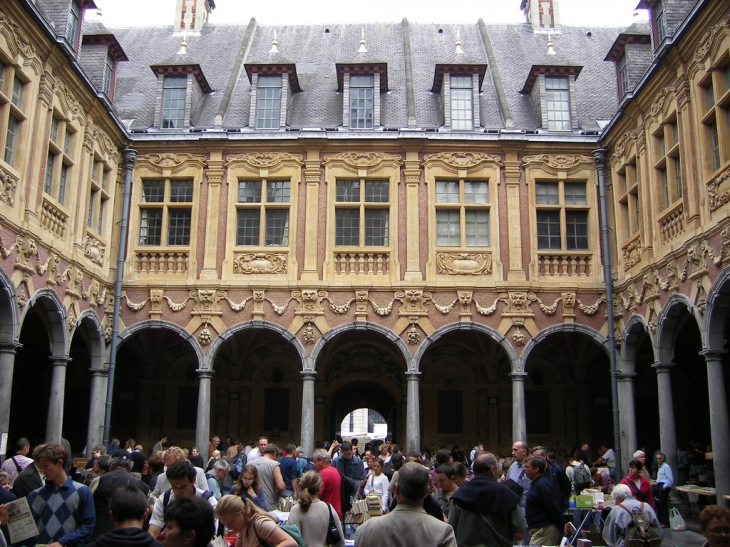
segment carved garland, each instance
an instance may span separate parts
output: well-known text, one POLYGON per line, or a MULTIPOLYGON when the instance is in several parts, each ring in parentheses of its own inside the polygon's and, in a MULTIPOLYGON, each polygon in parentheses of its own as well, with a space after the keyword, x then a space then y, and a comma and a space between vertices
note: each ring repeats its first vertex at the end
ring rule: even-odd
POLYGON ((542 164, 553 169, 568 170, 575 168, 583 164, 587 164, 591 165, 595 162, 591 156, 556 154, 557 155, 547 154, 538 155, 526 156, 523 159, 523 166, 529 166, 535 164, 542 164))
POLYGON ((503 167, 503 164, 500 156, 488 154, 469 152, 455 152, 451 153, 445 152, 440 153, 424 155, 423 164, 431 162, 439 161, 458 169, 471 168, 479 165, 483 163, 493 163, 503 167))
POLYGON ((722 172, 707 184, 708 198, 708 206, 711 211, 714 211, 726 203, 730 202, 730 191, 725 191, 718 195, 718 190, 721 184, 730 178, 730 166, 722 172))
POLYGON ((325 157, 322 162, 323 166, 334 162, 343 162, 353 168, 371 168, 379 165, 385 162, 394 162, 398 165, 402 165, 403 162, 400 156, 386 153, 371 153, 347 152, 339 154, 325 157))
POLYGON ((294 162, 299 165, 303 165, 303 155, 286 153, 273 152, 271 153, 256 153, 232 155, 226 157, 225 167, 231 167, 232 164, 243 163, 257 169, 266 168, 274 170, 279 167, 285 162, 294 162))

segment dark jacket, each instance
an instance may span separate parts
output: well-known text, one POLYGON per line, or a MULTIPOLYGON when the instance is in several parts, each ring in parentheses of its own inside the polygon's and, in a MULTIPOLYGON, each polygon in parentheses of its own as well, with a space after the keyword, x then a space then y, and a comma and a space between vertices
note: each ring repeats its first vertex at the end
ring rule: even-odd
POLYGON ((31 492, 43 486, 40 474, 34 464, 29 464, 26 468, 21 471, 16 478, 13 484, 12 493, 18 498, 26 497, 31 492))
POLYGON ((553 489, 554 494, 559 505, 564 512, 568 507, 568 501, 572 492, 571 484, 564 470, 559 465, 547 459, 547 468, 544 474, 548 475, 553 489))
POLYGON ((537 476, 532 482, 526 496, 526 502, 525 506, 526 512, 525 517, 529 528, 541 528, 554 523, 561 531, 563 527, 563 522, 562 511, 555 497, 551 482, 546 472, 537 476))
POLYGON ((123 528, 121 529, 113 530, 102 535, 92 542, 88 543, 86 547, 162 547, 163 544, 153 539, 150 534, 139 528, 123 528))
POLYGON ((147 496, 149 492, 149 487, 142 481, 138 479, 125 470, 117 468, 102 475, 93 494, 95 512, 97 517, 95 526, 92 534, 89 540, 95 540, 107 532, 111 532, 114 528, 109 512, 109 500, 114 494, 118 488, 130 484, 136 486, 147 496))
POLYGON ((517 505, 520 497, 505 485, 488 476, 475 474, 472 480, 464 483, 451 497, 451 502, 467 510, 483 513, 496 513, 506 518, 517 505))

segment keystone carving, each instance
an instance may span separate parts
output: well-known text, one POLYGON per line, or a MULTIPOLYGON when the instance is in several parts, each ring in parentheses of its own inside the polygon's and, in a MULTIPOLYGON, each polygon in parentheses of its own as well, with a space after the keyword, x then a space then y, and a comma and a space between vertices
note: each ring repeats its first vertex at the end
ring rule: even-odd
POLYGON ((201 314, 205 314, 209 315, 214 314, 218 315, 222 314, 222 309, 218 302, 227 296, 225 291, 210 289, 198 289, 196 290, 191 290, 189 294, 190 298, 196 301, 196 303, 192 311, 192 315, 201 314))

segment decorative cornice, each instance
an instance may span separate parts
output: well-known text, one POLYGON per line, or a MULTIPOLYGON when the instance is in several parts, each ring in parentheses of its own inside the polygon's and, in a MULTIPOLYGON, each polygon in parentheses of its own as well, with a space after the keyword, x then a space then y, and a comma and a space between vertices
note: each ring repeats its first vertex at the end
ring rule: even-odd
POLYGON ((160 154, 154 153, 153 154, 141 155, 136 158, 138 167, 146 164, 153 168, 162 169, 170 169, 174 171, 178 171, 188 167, 202 168, 206 166, 206 157, 202 155, 198 155, 186 153, 181 153, 177 154, 171 153, 160 154))
POLYGON ((258 169, 263 168, 274 169, 285 163, 294 163, 299 166, 305 165, 304 164, 302 155, 296 154, 274 152, 272 153, 256 153, 232 155, 226 157, 225 167, 229 168, 238 164, 245 164, 258 169))
POLYGON ((83 107, 69 87, 63 81, 57 81, 55 88, 56 94, 64 110, 64 115, 70 119, 78 119, 82 121, 85 119, 85 113, 83 107))
POLYGON ((394 163, 399 166, 403 164, 401 156, 392 154, 369 152, 371 153, 351 152, 347 152, 339 154, 325 157, 322 161, 322 165, 327 165, 340 162, 345 164, 353 168, 370 168, 378 166, 383 163, 390 162, 394 163))
POLYGON ((556 154, 542 154, 538 155, 525 156, 523 159, 523 165, 526 167, 537 164, 541 164, 555 170, 570 170, 581 166, 582 164, 593 165, 594 161, 591 156, 556 154))
POLYGON ((10 50, 11 56, 21 55, 24 59, 24 65, 32 67, 37 76, 42 73, 42 64, 32 43, 25 39, 26 34, 15 21, 9 18, 6 13, 0 10, 0 33, 4 35, 10 50))
POLYGON ((423 165, 426 166, 431 163, 439 162, 457 169, 467 169, 475 167, 485 163, 495 164, 499 166, 504 166, 501 157, 497 155, 471 152, 443 152, 439 153, 425 155, 423 159, 423 165))

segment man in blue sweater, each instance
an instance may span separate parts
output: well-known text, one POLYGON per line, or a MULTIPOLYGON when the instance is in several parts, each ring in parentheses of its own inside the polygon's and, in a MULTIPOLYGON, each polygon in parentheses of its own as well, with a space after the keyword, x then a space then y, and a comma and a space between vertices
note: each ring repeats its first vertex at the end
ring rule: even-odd
POLYGON ((546 473, 547 465, 546 460, 538 456, 531 456, 525 460, 524 469, 525 474, 532 482, 526 496, 525 508, 526 512, 525 516, 530 536, 530 545, 558 545, 562 537, 563 525, 562 511, 555 496, 551 482, 546 473))
POLYGON ((45 485, 27 495, 27 500, 39 531, 36 541, 37 544, 46 544, 50 547, 75 547, 89 539, 93 531, 96 519, 92 494, 86 486, 73 482, 65 470, 69 452, 62 446, 48 443, 34 453, 35 463, 46 479, 45 485))

